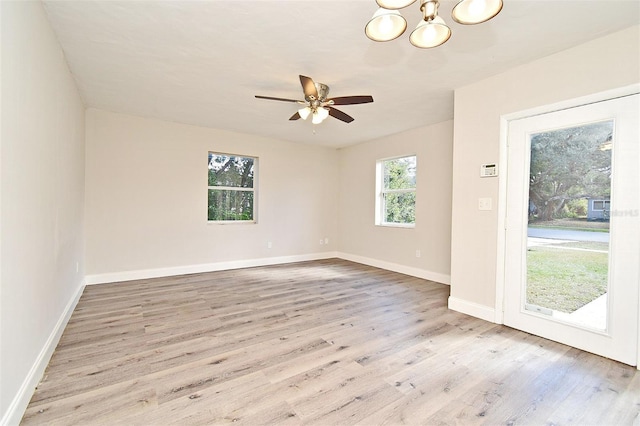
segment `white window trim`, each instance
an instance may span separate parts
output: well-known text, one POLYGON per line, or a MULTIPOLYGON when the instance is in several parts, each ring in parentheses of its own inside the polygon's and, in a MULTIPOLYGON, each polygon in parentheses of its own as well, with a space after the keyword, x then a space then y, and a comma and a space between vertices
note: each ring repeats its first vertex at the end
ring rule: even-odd
MULTIPOLYGON (((237 225, 258 224, 258 189, 259 161, 259 157, 250 155, 227 153, 209 150, 207 154, 224 155, 233 157, 252 158, 254 159, 253 170, 254 168, 253 184, 253 188, 241 187, 213 186, 207 185, 207 201, 208 199, 208 190, 223 190, 241 191, 254 192, 253 208, 253 220, 207 220, 207 224, 214 225, 237 225)), ((207 183, 208 181, 208 175, 207 177, 207 183)))
MULTIPOLYGON (((207 220, 207 224, 218 225, 232 225, 253 224, 257 224, 257 192, 255 188, 246 188, 232 187, 212 186, 208 186, 208 191, 209 189, 216 190, 229 190, 233 191, 254 192, 254 203, 253 220, 207 220)), ((256 182, 255 175, 255 168, 254 171, 254 187, 256 182)))
POLYGON ((405 155, 397 156, 380 159, 376 161, 376 184, 375 189, 376 193, 375 200, 375 213, 374 222, 375 226, 396 228, 415 229, 415 223, 402 223, 388 222, 384 221, 385 215, 384 195, 394 193, 417 193, 417 181, 415 188, 407 189, 394 189, 384 190, 384 183, 383 164, 387 161, 401 158, 412 157, 416 157, 416 167, 417 165, 417 154, 407 154, 405 155))

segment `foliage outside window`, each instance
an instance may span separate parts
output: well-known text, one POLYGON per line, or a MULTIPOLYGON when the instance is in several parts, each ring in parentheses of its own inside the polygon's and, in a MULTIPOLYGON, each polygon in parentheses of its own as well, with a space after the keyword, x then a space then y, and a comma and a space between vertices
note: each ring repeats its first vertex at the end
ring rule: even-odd
POLYGON ((208 220, 219 222, 235 222, 246 221, 255 222, 255 208, 256 204, 255 195, 255 175, 257 168, 257 158, 209 152, 208 157, 208 220))
POLYGON ((531 148, 529 194, 529 223, 566 218, 586 218, 587 199, 601 199, 592 203, 593 210, 610 210, 609 200, 611 189, 611 173, 614 124, 613 119, 538 133, 531 135, 531 148))
POLYGON ((377 184, 376 225, 415 227, 416 175, 416 155, 377 161, 377 184))

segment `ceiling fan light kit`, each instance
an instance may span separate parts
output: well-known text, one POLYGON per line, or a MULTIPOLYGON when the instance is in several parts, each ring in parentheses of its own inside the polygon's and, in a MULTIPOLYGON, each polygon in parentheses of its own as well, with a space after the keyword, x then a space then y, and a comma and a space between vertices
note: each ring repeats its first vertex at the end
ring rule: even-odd
POLYGON ((298 113, 303 120, 306 120, 311 113, 312 112, 310 107, 308 106, 306 106, 298 110, 298 113))
POLYGON ((312 121, 313 124, 319 124, 326 119, 329 115, 329 110, 321 106, 316 108, 316 111, 313 112, 312 121))
MULTIPOLYGON (((417 0, 375 0, 380 7, 365 27, 365 33, 372 41, 389 41, 397 38, 404 33, 407 23, 398 10, 412 4, 417 0)), ((431 48, 439 46, 446 42, 451 36, 451 30, 438 14, 439 0, 420 0, 420 9, 424 17, 410 36, 411 45, 421 48, 431 48)), ((471 25, 482 23, 494 17, 502 10, 503 0, 460 0, 452 10, 452 19, 460 24, 471 25)))
POLYGON ((280 101, 296 103, 303 106, 288 119, 293 121, 301 118, 305 120, 311 115, 313 124, 320 124, 327 118, 331 116, 346 123, 351 123, 354 118, 343 112, 333 107, 335 105, 350 105, 368 103, 373 102, 373 97, 369 95, 351 96, 328 98, 329 90, 329 86, 321 83, 316 83, 309 77, 299 75, 300 80, 304 94, 304 100, 299 100, 267 96, 255 95, 256 98, 261 99, 280 101))

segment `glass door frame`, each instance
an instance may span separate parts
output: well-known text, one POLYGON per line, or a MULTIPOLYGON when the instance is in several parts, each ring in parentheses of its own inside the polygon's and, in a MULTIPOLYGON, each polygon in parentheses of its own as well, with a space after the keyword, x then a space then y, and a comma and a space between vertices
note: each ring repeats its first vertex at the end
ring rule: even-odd
MULTIPOLYGON (((507 178, 509 123, 512 121, 569 109, 640 93, 640 83, 624 87, 556 103, 508 114, 502 115, 500 125, 500 150, 499 163, 503 171, 499 179, 499 188, 497 208, 498 218, 498 238, 496 272, 495 323, 504 324, 506 272, 506 243, 507 233, 506 229, 507 221, 507 178)), ((637 320, 637 353, 636 365, 640 370, 640 314, 637 320)), ((637 303, 640 310, 640 293, 637 303)))

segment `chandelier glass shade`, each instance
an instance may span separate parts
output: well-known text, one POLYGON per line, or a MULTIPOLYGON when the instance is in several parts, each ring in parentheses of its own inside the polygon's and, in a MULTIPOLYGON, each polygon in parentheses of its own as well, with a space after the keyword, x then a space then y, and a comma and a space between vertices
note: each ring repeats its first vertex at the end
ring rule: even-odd
POLYGON ((407 22, 403 16, 396 10, 390 10, 383 8, 379 8, 366 26, 365 30, 367 37, 372 40, 380 42, 393 40, 403 34, 407 27, 407 22))
POLYGON ((431 48, 436 47, 446 42, 451 37, 451 31, 442 18, 437 15, 434 19, 427 21, 424 20, 420 22, 414 31, 410 34, 410 41, 412 45, 422 48, 431 48))
POLYGON ((412 4, 417 0, 376 0, 378 6, 385 9, 394 10, 401 9, 412 4))
MULTIPOLYGON (((375 0, 380 7, 365 27, 366 36, 374 41, 389 41, 400 37, 406 30, 407 22, 398 10, 412 4, 417 0, 375 0)), ((420 0, 420 10, 424 16, 410 36, 411 45, 421 48, 431 48, 439 46, 446 42, 451 36, 451 30, 444 20, 438 14, 439 0, 420 0)), ((471 25, 484 22, 494 17, 502 10, 503 0, 460 0, 452 10, 452 18, 455 22, 466 25, 471 25)))
POLYGON ((503 4, 502 0, 462 0, 452 9, 452 17, 456 22, 467 25, 479 24, 480 23, 485 22, 494 17, 502 10, 503 4))

